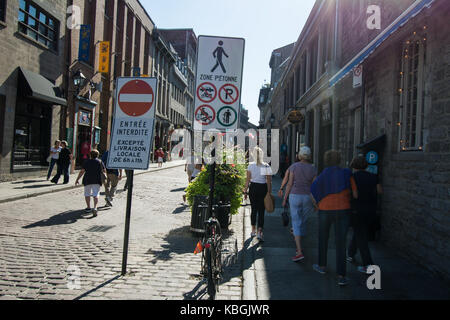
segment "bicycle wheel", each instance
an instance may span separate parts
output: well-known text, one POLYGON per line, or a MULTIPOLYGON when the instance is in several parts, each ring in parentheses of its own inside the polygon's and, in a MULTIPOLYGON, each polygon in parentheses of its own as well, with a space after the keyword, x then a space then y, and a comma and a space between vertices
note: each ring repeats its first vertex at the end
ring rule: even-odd
POLYGON ((214 248, 212 244, 211 247, 205 249, 205 253, 207 269, 208 274, 207 275, 207 290, 209 297, 210 301, 215 299, 216 291, 216 283, 214 274, 215 272, 214 261, 215 263, 215 257, 213 257, 214 253, 214 248))

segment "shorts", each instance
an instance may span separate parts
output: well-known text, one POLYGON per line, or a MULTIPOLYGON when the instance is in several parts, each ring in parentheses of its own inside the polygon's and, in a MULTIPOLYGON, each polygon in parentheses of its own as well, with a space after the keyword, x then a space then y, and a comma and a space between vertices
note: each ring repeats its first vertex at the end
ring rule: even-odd
POLYGON ((162 163, 163 162, 163 158, 162 157, 158 157, 158 163, 162 163))
POLYGON ((89 197, 91 196, 95 198, 99 197, 101 185, 95 184, 90 184, 92 185, 88 185, 84 186, 84 193, 85 197, 89 197))

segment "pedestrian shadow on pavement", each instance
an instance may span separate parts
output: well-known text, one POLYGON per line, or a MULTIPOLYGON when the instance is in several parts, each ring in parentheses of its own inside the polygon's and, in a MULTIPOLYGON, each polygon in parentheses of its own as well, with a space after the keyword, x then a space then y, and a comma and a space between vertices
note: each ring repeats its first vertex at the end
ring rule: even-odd
POLYGON ((35 189, 40 188, 53 186, 53 184, 43 184, 41 185, 31 185, 27 186, 15 187, 12 189, 35 189))
POLYGON ((172 210, 172 214, 178 214, 188 211, 189 207, 188 205, 184 204, 183 205, 177 208, 173 211, 172 210))
POLYGON ((22 227, 22 228, 27 229, 38 227, 46 227, 51 226, 68 224, 72 224, 76 222, 81 219, 92 219, 93 217, 91 213, 87 213, 83 210, 71 210, 53 216, 47 219, 42 220, 22 227))
POLYGON ((10 183, 13 184, 26 184, 33 183, 44 182, 48 180, 42 179, 40 180, 29 180, 15 181, 10 183))
POLYGON ((183 188, 179 188, 170 190, 170 192, 178 192, 185 191, 186 187, 181 187, 183 188))

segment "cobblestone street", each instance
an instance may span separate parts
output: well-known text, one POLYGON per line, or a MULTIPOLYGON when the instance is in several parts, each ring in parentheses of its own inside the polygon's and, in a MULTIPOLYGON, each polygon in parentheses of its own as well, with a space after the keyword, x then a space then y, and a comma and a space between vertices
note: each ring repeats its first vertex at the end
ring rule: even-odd
MULTIPOLYGON (((105 198, 100 199, 100 210, 97 218, 83 212, 85 205, 81 188, 0 204, 0 299, 183 299, 194 300, 207 299, 206 284, 199 273, 201 256, 192 254, 198 239, 190 231, 190 210, 182 201, 183 190, 187 185, 187 178, 182 166, 161 171, 148 173, 136 176, 133 194, 127 276, 120 277, 126 202, 126 192, 121 191, 125 182, 119 182, 119 190, 112 208, 103 207, 105 198)), ((241 255, 237 255, 237 249, 242 247, 243 216, 236 215, 226 235, 224 255, 225 267, 224 276, 217 298, 239 300, 242 294, 241 255)))

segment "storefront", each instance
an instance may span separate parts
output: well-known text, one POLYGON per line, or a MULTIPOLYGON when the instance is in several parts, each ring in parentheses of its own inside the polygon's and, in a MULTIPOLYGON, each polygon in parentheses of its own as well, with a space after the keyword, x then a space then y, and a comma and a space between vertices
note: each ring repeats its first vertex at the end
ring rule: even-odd
POLYGON ((46 170, 48 164, 46 160, 48 156, 51 145, 53 114, 54 108, 61 108, 57 105, 67 105, 66 100, 59 97, 59 92, 50 81, 38 74, 19 68, 18 69, 18 84, 15 113, 13 146, 11 163, 12 173, 29 170, 46 170))

